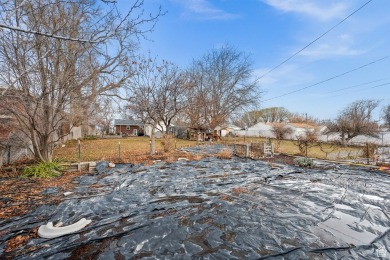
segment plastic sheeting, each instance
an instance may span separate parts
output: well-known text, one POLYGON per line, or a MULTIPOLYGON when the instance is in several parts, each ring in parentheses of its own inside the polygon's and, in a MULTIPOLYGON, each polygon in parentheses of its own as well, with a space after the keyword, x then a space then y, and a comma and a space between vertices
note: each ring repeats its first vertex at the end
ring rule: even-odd
MULTIPOLYGON (((0 233, 6 234, 0 238, 0 255, 21 259, 65 259, 73 256, 98 259, 129 259, 135 257, 150 259, 233 258, 320 259, 361 258, 372 259, 380 257, 390 258, 390 220, 389 216, 390 196, 390 176, 377 172, 369 172, 363 169, 341 166, 325 165, 327 170, 306 170, 285 165, 267 164, 263 162, 237 158, 222 160, 212 157, 197 161, 179 161, 172 163, 158 162, 149 166, 118 165, 113 169, 108 169, 104 163, 97 166, 99 173, 93 176, 83 176, 76 179, 77 187, 60 205, 42 206, 30 214, 0 223, 0 233), (66 225, 76 222, 82 218, 92 219, 92 223, 79 232, 54 239, 32 238, 27 245, 10 255, 4 254, 5 242, 22 230, 31 229, 47 222, 62 222, 66 225)), ((205 148, 196 148, 192 151, 204 152, 205 148)))

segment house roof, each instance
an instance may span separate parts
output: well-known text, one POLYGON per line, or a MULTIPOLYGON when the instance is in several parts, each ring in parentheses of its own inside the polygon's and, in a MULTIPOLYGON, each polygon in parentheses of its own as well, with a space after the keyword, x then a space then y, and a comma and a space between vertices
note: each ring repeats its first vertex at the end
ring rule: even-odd
POLYGON ((317 127, 319 126, 303 123, 289 123, 289 125, 294 127, 297 128, 315 129, 319 129, 321 127, 317 127))
POLYGON ((287 123, 283 122, 269 122, 271 123, 266 123, 266 124, 271 126, 274 127, 283 127, 288 125, 287 123))
POLYGON ((115 127, 116 125, 135 126, 143 126, 144 124, 142 122, 134 120, 128 119, 130 120, 124 119, 115 119, 114 122, 115 127))

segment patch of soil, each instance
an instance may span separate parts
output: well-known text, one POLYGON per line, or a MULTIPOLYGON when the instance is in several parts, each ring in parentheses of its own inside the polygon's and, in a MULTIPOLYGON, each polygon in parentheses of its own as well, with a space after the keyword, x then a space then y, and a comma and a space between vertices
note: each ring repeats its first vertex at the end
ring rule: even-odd
POLYGON ((270 158, 260 158, 257 160, 267 161, 265 162, 273 163, 284 164, 291 165, 295 165, 294 161, 295 157, 284 154, 275 154, 274 157, 270 158))
POLYGON ((2 209, 0 212, 0 219, 6 219, 25 214, 40 205, 45 204, 56 204, 60 202, 63 197, 62 193, 73 189, 75 185, 72 181, 75 177, 87 174, 84 172, 72 172, 70 173, 65 173, 59 177, 42 179, 44 178, 21 178, 18 173, 13 177, 4 177, 0 179, 0 185, 2 188, 0 192, 0 208, 2 209), (45 194, 42 192, 49 188, 56 188, 59 190, 54 194, 45 194))

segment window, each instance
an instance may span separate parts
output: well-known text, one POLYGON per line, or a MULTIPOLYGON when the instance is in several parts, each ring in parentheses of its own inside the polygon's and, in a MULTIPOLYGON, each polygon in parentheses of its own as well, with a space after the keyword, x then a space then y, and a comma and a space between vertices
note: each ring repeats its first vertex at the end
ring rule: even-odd
POLYGON ((133 129, 133 135, 136 136, 138 135, 138 133, 137 129, 133 129))
POLYGON ((130 125, 126 126, 126 130, 130 130, 130 126, 128 126, 130 125))

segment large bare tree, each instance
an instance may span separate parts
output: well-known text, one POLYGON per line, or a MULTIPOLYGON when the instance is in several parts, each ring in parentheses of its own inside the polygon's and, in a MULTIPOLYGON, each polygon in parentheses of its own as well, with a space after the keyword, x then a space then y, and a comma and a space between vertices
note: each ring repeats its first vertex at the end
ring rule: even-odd
POLYGON ((182 112, 187 105, 186 96, 188 85, 185 75, 179 69, 176 65, 167 61, 158 62, 155 58, 153 59, 149 57, 141 59, 133 62, 132 70, 135 71, 135 75, 129 80, 128 86, 127 84, 129 105, 128 106, 133 115, 144 123, 152 125, 151 142, 151 154, 155 153, 155 130, 157 126, 162 123, 166 129, 167 132, 174 118, 182 112))
POLYGON ((191 89, 189 93, 189 105, 186 111, 190 124, 194 127, 204 127, 213 129, 217 126, 226 123, 231 114, 254 104, 259 100, 258 91, 258 83, 252 72, 252 64, 248 56, 232 47, 227 45, 220 48, 212 50, 199 59, 194 60, 188 71, 191 78, 191 89))
POLYGON ((390 105, 386 105, 386 106, 382 108, 382 119, 384 120, 384 124, 389 130, 390 128, 390 105))
POLYGON ((68 129, 65 125, 82 125, 91 110, 90 104, 94 102, 99 95, 107 93, 113 94, 132 75, 127 70, 137 43, 137 39, 152 29, 161 13, 157 11, 155 16, 145 16, 143 12, 143 0, 132 0, 126 13, 120 14, 114 5, 116 1, 77 0, 71 1, 48 0, 23 1, 19 0, 0 0, 0 25, 4 28, 0 32, 1 41, 0 46, 0 85, 6 88, 0 94, 0 106, 8 110, 17 121, 19 129, 30 142, 31 151, 36 159, 42 161, 51 161, 54 144, 67 132, 60 129, 68 129), (102 8, 103 1, 107 5, 102 8))
POLYGON ((341 111, 337 118, 333 121, 330 121, 327 125, 327 134, 334 133, 338 133, 340 136, 343 145, 346 145, 348 141, 355 137, 359 135, 364 135, 368 136, 377 137, 378 125, 372 120, 372 114, 379 104, 379 100, 358 100, 348 105, 345 109, 341 111))

